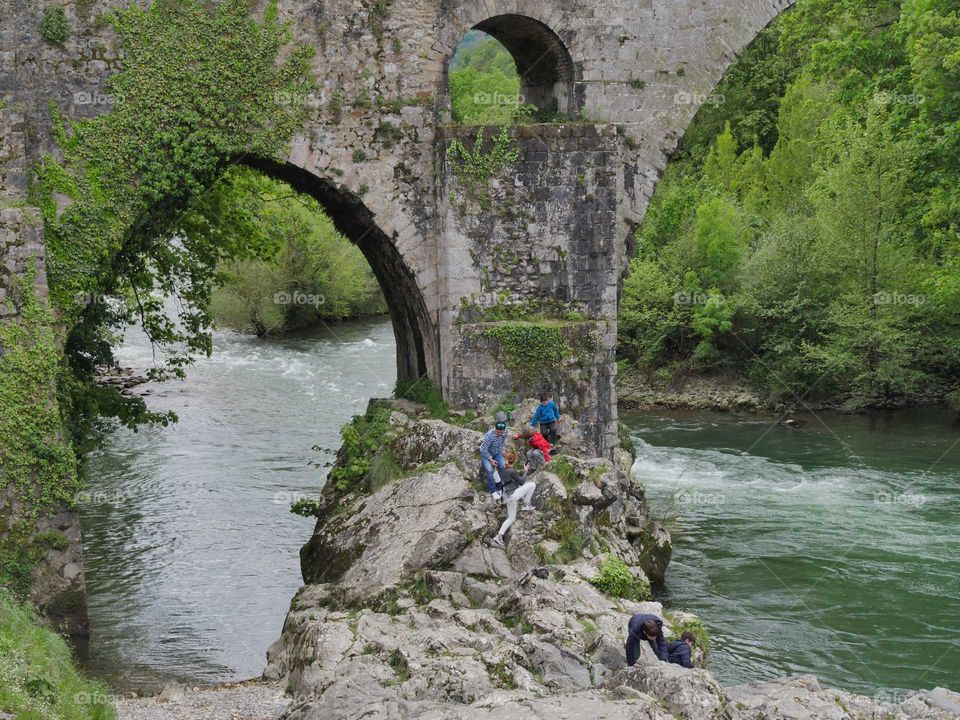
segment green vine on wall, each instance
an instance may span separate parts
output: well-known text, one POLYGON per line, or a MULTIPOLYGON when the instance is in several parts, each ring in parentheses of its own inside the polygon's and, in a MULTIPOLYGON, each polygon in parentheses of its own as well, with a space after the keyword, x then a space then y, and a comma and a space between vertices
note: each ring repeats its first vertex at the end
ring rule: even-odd
POLYGON ((478 132, 472 151, 467 149, 459 139, 453 139, 447 151, 447 157, 457 179, 467 195, 480 203, 482 207, 488 207, 490 203, 488 181, 519 160, 521 150, 512 143, 507 126, 502 126, 489 151, 484 151, 485 138, 482 129, 478 132))
POLYGON ((63 6, 56 5, 45 8, 41 21, 40 28, 41 37, 46 41, 51 44, 62 48, 70 37, 70 31, 63 6))
MULTIPOLYGON (((313 48, 290 46, 292 24, 280 22, 276 0, 268 2, 260 22, 251 17, 248 0, 229 0, 213 5, 201 0, 157 1, 145 8, 133 3, 110 17, 125 50, 122 69, 108 80, 107 92, 116 102, 105 115, 68 122, 51 102, 57 140, 63 159, 43 158, 31 191, 31 202, 41 209, 44 220, 51 301, 60 313, 67 331, 65 350, 74 376, 94 394, 90 380, 97 368, 116 366, 112 348, 126 326, 140 324, 157 349, 157 366, 148 370, 152 380, 181 375, 196 356, 209 354, 212 346, 208 298, 218 279, 217 266, 223 258, 253 256, 258 252, 251 239, 224 232, 192 234, 183 231, 189 210, 232 164, 252 157, 283 158, 290 140, 304 124, 315 85, 310 66, 313 48), (167 317, 165 299, 177 297, 178 318, 167 317), (65 210, 55 195, 70 199, 65 210)), ((99 397, 94 401, 73 398, 74 406, 107 412, 130 424, 157 419, 131 403, 99 397)))
POLYGON ((573 350, 563 337, 563 326, 559 324, 518 322, 496 324, 485 327, 482 331, 483 336, 497 342, 503 354, 504 365, 517 378, 525 383, 534 382, 542 376, 544 367, 552 369, 559 368, 565 359, 573 356, 573 350))
POLYGON ((34 537, 38 520, 50 510, 71 502, 80 486, 75 453, 63 436, 63 420, 56 399, 57 382, 62 369, 62 358, 53 329, 53 316, 46 304, 36 296, 37 269, 32 265, 27 275, 14 279, 11 290, 20 305, 19 317, 0 324, 0 480, 0 497, 5 497, 9 507, 0 508, 5 519, 0 523, 0 584, 9 584, 21 595, 26 594, 33 565, 52 547, 62 546, 62 537, 49 534, 34 537))

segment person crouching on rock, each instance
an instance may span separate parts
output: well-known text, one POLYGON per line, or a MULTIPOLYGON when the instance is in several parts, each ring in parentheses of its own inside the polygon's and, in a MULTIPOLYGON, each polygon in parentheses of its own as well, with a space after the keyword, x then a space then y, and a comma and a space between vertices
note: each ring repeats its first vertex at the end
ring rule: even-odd
POLYGON ((499 499, 502 490, 499 486, 501 481, 496 468, 504 468, 506 464, 503 456, 503 452, 507 437, 506 432, 507 424, 501 421, 496 423, 494 428, 490 429, 484 436, 480 448, 480 454, 483 466, 486 473, 487 489, 493 494, 495 499, 499 499))
POLYGON ((517 459, 517 454, 509 450, 506 454, 506 466, 500 473, 503 483, 503 495, 506 499, 507 509, 507 517, 500 528, 498 534, 493 538, 492 544, 499 547, 504 547, 504 536, 516 519, 518 502, 523 501, 522 510, 530 512, 536 509, 530 504, 536 485, 532 480, 528 480, 526 476, 529 466, 525 465, 523 474, 518 473, 513 466, 517 459))
POLYGON ((656 615, 640 613, 632 616, 628 624, 628 634, 625 648, 627 666, 633 666, 640 655, 640 643, 645 640, 648 642, 656 657, 663 661, 668 662, 667 644, 662 630, 663 620, 656 615))
POLYGON ((667 643, 668 662, 680 665, 686 668, 693 668, 692 655, 692 650, 696 643, 696 637, 694 633, 690 631, 683 631, 679 641, 671 641, 667 643))
POLYGON ((540 432, 535 431, 532 427, 525 427, 520 434, 514 437, 515 441, 522 438, 527 441, 531 449, 528 453, 528 459, 531 451, 539 451, 542 453, 544 462, 550 463, 550 453, 553 449, 553 447, 540 432))

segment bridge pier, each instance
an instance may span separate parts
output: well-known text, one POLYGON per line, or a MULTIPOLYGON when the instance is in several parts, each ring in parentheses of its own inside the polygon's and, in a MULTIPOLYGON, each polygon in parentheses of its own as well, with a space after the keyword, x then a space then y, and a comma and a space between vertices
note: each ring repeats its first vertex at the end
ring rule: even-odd
POLYGON ((485 134, 484 152, 493 151, 497 128, 444 128, 438 139, 437 155, 443 160, 438 185, 441 287, 439 332, 444 395, 454 404, 480 408, 501 400, 534 396, 541 391, 552 391, 560 405, 579 417, 593 452, 608 456, 616 444, 615 342, 618 280, 628 231, 619 208, 621 174, 617 172, 621 141, 615 126, 582 124, 516 126, 509 131, 510 146, 517 151, 516 161, 499 175, 478 186, 458 177, 456 157, 447 157, 444 151, 453 141, 473 149, 478 131, 485 134))

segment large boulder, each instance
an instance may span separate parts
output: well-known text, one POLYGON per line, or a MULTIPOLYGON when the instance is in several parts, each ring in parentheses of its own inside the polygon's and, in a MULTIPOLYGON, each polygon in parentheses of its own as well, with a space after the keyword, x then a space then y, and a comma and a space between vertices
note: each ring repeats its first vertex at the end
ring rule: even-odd
POLYGON ((457 466, 452 463, 431 472, 394 481, 368 497, 321 522, 312 538, 301 550, 301 564, 305 581, 309 583, 335 583, 341 600, 349 604, 374 597, 412 578, 420 569, 444 567, 455 560, 469 543, 469 536, 487 530, 487 516, 480 508, 477 493, 457 466))

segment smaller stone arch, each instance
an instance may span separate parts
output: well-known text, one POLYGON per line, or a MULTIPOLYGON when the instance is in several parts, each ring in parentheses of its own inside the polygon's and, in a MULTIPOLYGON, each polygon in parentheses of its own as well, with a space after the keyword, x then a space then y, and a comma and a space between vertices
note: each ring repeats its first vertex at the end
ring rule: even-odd
POLYGON ((521 81, 520 91, 525 103, 535 105, 540 108, 575 115, 583 105, 583 92, 577 92, 581 78, 580 68, 574 61, 563 40, 546 24, 529 16, 517 14, 501 14, 484 19, 469 28, 482 31, 494 38, 504 46, 513 58, 521 81))
POLYGON ((288 184, 297 191, 313 196, 325 209, 338 231, 356 245, 367 259, 384 295, 392 321, 397 349, 397 380, 414 380, 426 375, 439 384, 440 363, 436 329, 432 322, 416 277, 393 241, 378 225, 373 214, 358 196, 294 164, 258 158, 247 158, 244 164, 288 184))

